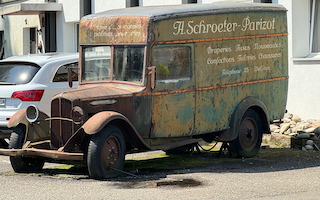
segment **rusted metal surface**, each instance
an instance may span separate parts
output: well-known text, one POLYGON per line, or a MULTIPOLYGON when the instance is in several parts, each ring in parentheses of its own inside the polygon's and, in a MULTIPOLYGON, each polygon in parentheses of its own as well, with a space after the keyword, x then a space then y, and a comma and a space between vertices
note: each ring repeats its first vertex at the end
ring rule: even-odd
MULTIPOLYGON (((101 130, 101 123, 97 126, 97 121, 101 122, 101 119, 107 120, 104 118, 99 118, 99 120, 91 120, 87 123, 86 120, 95 114, 104 111, 116 111, 123 114, 132 121, 133 117, 132 98, 132 93, 142 90, 142 86, 116 84, 108 83, 109 84, 91 85, 86 85, 79 87, 79 89, 69 93, 62 93, 54 97, 52 101, 52 117, 68 118, 71 119, 71 114, 73 106, 79 106, 85 111, 84 122, 86 122, 85 129, 90 134, 96 133, 97 131, 101 130), (93 133, 90 129, 95 130, 93 133)), ((70 121, 59 119, 51 120, 52 138, 52 144, 56 147, 64 146, 68 140, 76 130, 80 128, 82 124, 77 125, 70 121)))
POLYGON ((16 114, 11 117, 8 123, 7 127, 10 128, 11 128, 17 125, 18 123, 22 123, 26 125, 29 123, 26 118, 25 115, 25 113, 26 109, 21 109, 23 110, 19 110, 16 114))
POLYGON ((44 119, 48 119, 48 115, 41 111, 39 111, 39 116, 37 121, 36 122, 36 123, 29 124, 27 129, 28 131, 26 139, 29 141, 34 142, 43 141, 41 140, 46 140, 50 139, 50 129, 49 122, 44 119))
POLYGON ((99 132, 107 124, 111 121, 115 119, 120 119, 125 121, 128 123, 130 123, 130 121, 125 117, 117 112, 107 111, 101 111, 103 112, 99 112, 86 121, 86 122, 82 127, 87 134, 91 135, 99 132))
POLYGON ((50 129, 49 124, 45 119, 49 117, 44 113, 45 112, 39 111, 39 115, 36 126, 35 124, 30 124, 26 118, 26 109, 21 109, 23 110, 20 110, 14 115, 10 119, 8 124, 8 128, 11 128, 15 126, 20 123, 24 124, 26 125, 26 129, 28 130, 26 139, 30 141, 35 142, 43 140, 50 138, 49 129, 50 129))
MULTIPOLYGON (((154 94, 158 100, 153 103, 153 112, 162 113, 167 112, 166 102, 162 102, 161 98, 167 99, 170 105, 185 105, 180 109, 186 111, 193 107, 193 103, 184 104, 185 99, 180 100, 168 98, 174 94, 182 96, 186 93, 194 94, 195 102, 194 116, 189 115, 195 122, 194 129, 190 129, 194 135, 223 130, 228 128, 232 113, 241 100, 249 96, 257 97, 267 106, 270 120, 282 118, 285 110, 288 81, 287 33, 285 12, 240 12, 236 13, 220 14, 213 17, 209 15, 161 20, 154 23, 153 28, 155 34, 154 47, 162 45, 179 45, 187 43, 194 47, 195 56, 194 58, 196 67, 192 69, 195 81, 194 88, 183 87, 185 90, 172 89, 167 85, 168 90, 154 94), (168 32, 162 32, 165 28, 168 32)), ((169 127, 177 122, 176 128, 183 130, 181 121, 168 120, 167 124, 169 127)), ((162 122, 166 119, 173 119, 175 116, 166 116, 154 116, 153 122, 158 120, 162 122)), ((170 132, 157 136, 171 136, 170 132)), ((176 111, 176 107, 170 109, 176 111)), ((155 90, 159 89, 157 84, 155 90)), ((166 126, 161 123, 161 127, 166 126)))
POLYGON ((32 157, 33 156, 38 157, 49 158, 57 160, 67 160, 78 161, 82 161, 84 157, 84 154, 82 153, 73 153, 61 152, 54 150, 48 150, 32 148, 28 148, 24 149, 0 149, 0 153, 1 155, 16 156, 28 156, 32 157))
POLYGON ((104 141, 103 149, 101 157, 104 158, 108 158, 103 160, 102 167, 107 171, 112 171, 112 168, 117 168, 118 164, 122 162, 121 157, 121 145, 118 139, 114 136, 109 136, 105 142, 104 141))
POLYGON ((251 118, 247 118, 243 120, 240 126, 239 133, 239 141, 241 145, 244 149, 248 151, 252 150, 255 146, 256 142, 257 141, 259 137, 258 128, 256 122, 251 118))
POLYGON ((90 44, 109 43, 147 43, 147 28, 149 17, 137 16, 103 17, 92 17, 88 16, 90 17, 85 17, 81 20, 79 30, 79 43, 82 44, 86 43, 90 44))
MULTIPOLYGON (((195 6, 167 7, 162 10, 140 8, 128 9, 127 14, 118 14, 114 11, 85 17, 80 21, 80 45, 129 45, 145 44, 143 76, 139 84, 122 81, 100 81, 80 84, 79 89, 57 95, 52 99, 51 138, 51 145, 59 151, 34 149, 30 148, 19 150, 0 150, 2 154, 14 156, 22 155, 47 157, 55 159, 83 160, 83 153, 66 153, 60 151, 76 152, 84 152, 92 134, 96 134, 109 123, 120 128, 124 137, 128 151, 154 149, 165 150, 200 141, 203 134, 222 133, 222 141, 230 141, 236 138, 234 127, 239 128, 240 122, 233 127, 233 120, 240 121, 245 110, 253 106, 261 116, 264 126, 268 126, 269 120, 282 118, 285 110, 288 81, 288 71, 286 15, 284 7, 274 6, 263 9, 256 5, 251 5, 247 8, 242 4, 238 7, 229 4, 222 6, 195 6), (189 62, 179 61, 187 69, 184 77, 150 79, 160 74, 154 63, 155 48, 185 47, 189 62), (83 109, 83 113, 71 113, 76 111, 75 107, 83 109), (75 115, 80 119, 78 123, 71 121, 75 115), (155 65, 155 70, 146 71, 155 65)), ((10 125, 14 126, 18 122, 25 123, 21 113, 12 118, 10 125)), ((249 132, 240 128, 240 131, 248 136, 249 132)), ((109 63, 113 64, 113 58, 109 63)), ((249 120, 247 126, 251 126, 249 120)))

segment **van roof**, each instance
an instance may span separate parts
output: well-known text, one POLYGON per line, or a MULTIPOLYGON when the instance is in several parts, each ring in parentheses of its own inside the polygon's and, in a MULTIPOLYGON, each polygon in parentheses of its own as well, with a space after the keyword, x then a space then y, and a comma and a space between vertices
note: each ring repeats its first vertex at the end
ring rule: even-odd
POLYGON ((155 20, 159 18, 163 19, 164 18, 168 18, 185 16, 192 15, 200 13, 206 14, 211 13, 239 12, 254 11, 262 11, 266 10, 271 11, 287 11, 282 5, 277 4, 255 3, 233 3, 235 2, 230 3, 224 2, 223 3, 217 2, 219 3, 207 4, 184 4, 180 5, 158 6, 149 6, 135 7, 119 9, 110 10, 103 12, 95 14, 88 15, 84 17, 88 19, 98 17, 121 16, 144 16, 149 17, 155 20))

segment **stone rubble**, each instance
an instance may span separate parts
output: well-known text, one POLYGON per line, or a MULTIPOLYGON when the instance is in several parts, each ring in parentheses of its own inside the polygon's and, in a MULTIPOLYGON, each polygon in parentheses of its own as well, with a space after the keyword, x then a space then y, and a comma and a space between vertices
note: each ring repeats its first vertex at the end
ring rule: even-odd
POLYGON ((270 125, 271 134, 281 134, 286 135, 300 139, 310 139, 305 143, 307 144, 301 148, 305 151, 310 150, 316 150, 320 151, 319 147, 318 146, 314 141, 315 140, 320 139, 320 120, 312 119, 306 120, 306 121, 301 119, 298 115, 295 115, 290 113, 286 113, 280 123, 275 123, 270 125))

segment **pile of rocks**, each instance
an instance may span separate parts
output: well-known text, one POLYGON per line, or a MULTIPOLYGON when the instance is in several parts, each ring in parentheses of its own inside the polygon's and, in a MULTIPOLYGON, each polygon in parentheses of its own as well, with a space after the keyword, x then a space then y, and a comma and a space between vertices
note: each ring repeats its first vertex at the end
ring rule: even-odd
POLYGON ((312 149, 315 147, 319 150, 317 144, 313 141, 315 140, 319 140, 320 138, 320 120, 310 119, 305 121, 303 120, 298 116, 290 113, 286 113, 284 117, 281 121, 281 123, 275 123, 270 125, 270 129, 272 134, 281 134, 286 135, 300 139, 308 139, 311 141, 307 141, 306 145, 302 147, 303 150, 307 150, 312 149))

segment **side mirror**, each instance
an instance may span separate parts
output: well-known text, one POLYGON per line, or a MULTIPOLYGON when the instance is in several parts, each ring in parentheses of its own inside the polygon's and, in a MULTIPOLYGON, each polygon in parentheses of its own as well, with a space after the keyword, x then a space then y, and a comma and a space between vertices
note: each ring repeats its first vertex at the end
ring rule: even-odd
POLYGON ((78 77, 79 73, 72 70, 78 70, 78 68, 73 67, 69 67, 68 70, 68 83, 70 88, 72 88, 73 84, 73 75, 74 73, 77 74, 78 77))
POLYGON ((151 89, 154 89, 155 87, 155 66, 150 66, 152 67, 148 67, 148 75, 151 76, 150 78, 151 84, 150 82, 151 86, 151 89))

